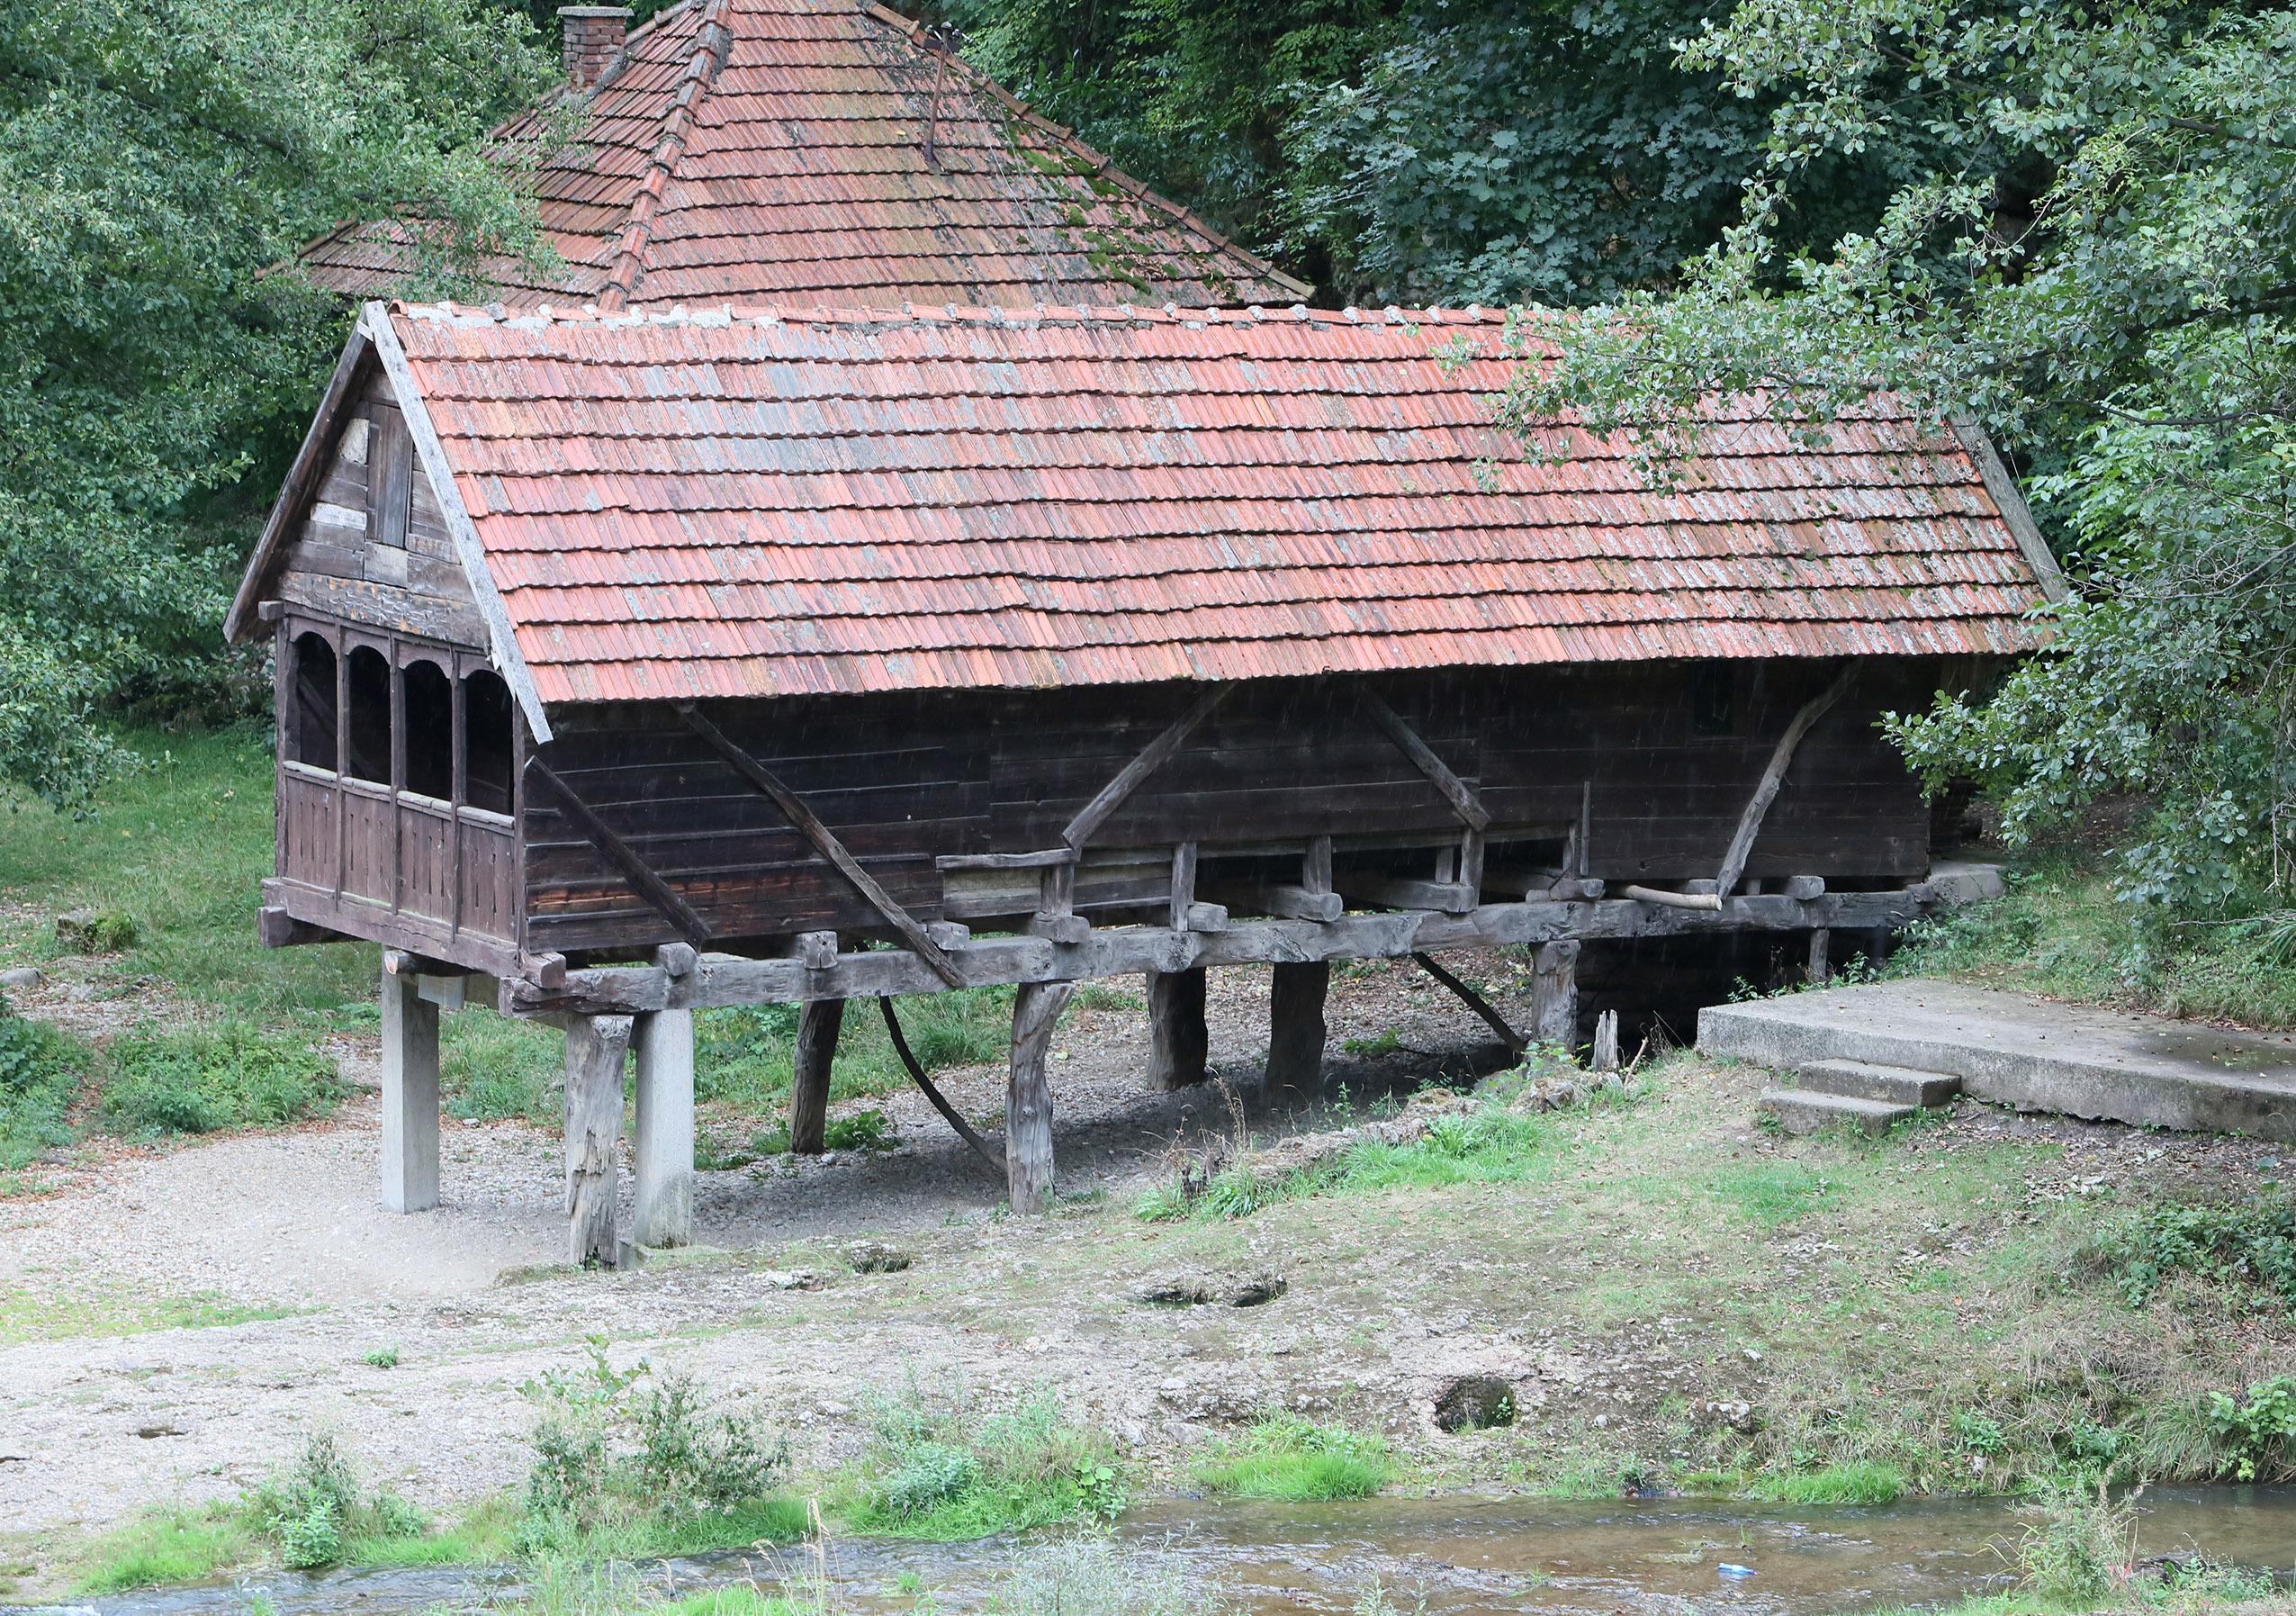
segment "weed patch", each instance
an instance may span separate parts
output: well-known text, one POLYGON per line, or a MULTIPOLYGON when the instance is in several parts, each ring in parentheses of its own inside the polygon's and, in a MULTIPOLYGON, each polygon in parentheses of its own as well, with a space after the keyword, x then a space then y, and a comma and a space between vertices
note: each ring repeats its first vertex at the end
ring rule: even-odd
POLYGON ((2107 1223, 2081 1253, 2085 1267, 2107 1279, 2131 1308, 2148 1305, 2171 1277, 2182 1273, 2222 1289, 2247 1308, 2273 1310, 2296 1308, 2296 1206, 2284 1197, 2217 1205, 2165 1205, 2127 1214, 2107 1223))
POLYGON ((2296 1376, 2282 1376, 2249 1386, 2242 1398, 2220 1391, 2210 1395, 2210 1423, 2233 1452, 2237 1479, 2278 1481, 2296 1474, 2296 1376))
POLYGON ((276 1125, 329 1112, 341 1096, 334 1065, 305 1035, 267 1031, 236 1018, 209 1027, 176 1032, 141 1032, 119 1037, 109 1048, 102 1105, 106 1118, 121 1131, 150 1134, 202 1133, 252 1125, 276 1125))
POLYGON ((1726 1169, 1716 1174, 1712 1183, 1715 1193, 1742 1215, 1768 1229, 1806 1215, 1823 1207, 1834 1195, 1834 1184, 1814 1169, 1799 1162, 1778 1162, 1726 1169))
POLYGON ((1222 1441, 1211 1455, 1193 1467, 1194 1478, 1208 1491, 1225 1497, 1310 1502, 1358 1499, 1373 1495, 1393 1477, 1393 1460, 1382 1439, 1315 1423, 1290 1412, 1278 1410, 1264 1415, 1240 1435, 1222 1441))
POLYGON ((29 1166, 46 1152, 72 1142, 73 1134, 66 1113, 93 1066, 93 1052, 83 1042, 45 1024, 14 1015, 0 998, 0 1174, 13 1174, 29 1166))
POLYGON ((898 1392, 872 1394, 865 1404, 871 1432, 869 1447, 842 1489, 842 1507, 856 1530, 889 1535, 940 1540, 967 1539, 1082 1520, 1111 1520, 1122 1511, 1127 1493, 1112 1444, 1103 1433, 1067 1420, 1049 1395, 1033 1398, 1008 1413, 980 1417, 961 1392, 931 1395, 913 1381, 898 1392))

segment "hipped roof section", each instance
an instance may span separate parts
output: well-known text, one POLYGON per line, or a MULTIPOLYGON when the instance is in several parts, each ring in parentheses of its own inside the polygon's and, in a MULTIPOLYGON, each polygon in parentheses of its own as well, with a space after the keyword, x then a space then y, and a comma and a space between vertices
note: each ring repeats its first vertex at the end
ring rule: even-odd
MULTIPOLYGON (((506 152, 534 154, 563 128, 564 101, 574 98, 578 133, 542 159, 535 176, 542 226, 566 263, 563 275, 543 277, 507 258, 482 268, 506 304, 597 300, 602 308, 734 300, 892 305, 905 301, 1017 305, 1045 302, 1175 301, 1188 305, 1292 301, 1308 290, 1113 167, 1067 129, 1040 117, 932 41, 923 25, 865 0, 687 0, 632 33, 619 59, 590 90, 560 92, 496 131, 506 152)), ((319 283, 352 296, 388 295, 413 266, 406 221, 349 223, 304 248, 301 261, 319 283)))
POLYGON ((1625 444, 1555 427, 1537 460, 1493 424, 1492 402, 1513 369, 1497 315, 1451 312, 1076 309, 495 316, 456 306, 372 306, 365 324, 393 335, 523 666, 541 703, 1087 685, 1688 658, 2021 653, 2042 643, 2047 559, 2005 515, 1972 447, 1877 400, 1812 447, 1750 409, 1719 409, 1690 456, 1653 482, 1625 444))

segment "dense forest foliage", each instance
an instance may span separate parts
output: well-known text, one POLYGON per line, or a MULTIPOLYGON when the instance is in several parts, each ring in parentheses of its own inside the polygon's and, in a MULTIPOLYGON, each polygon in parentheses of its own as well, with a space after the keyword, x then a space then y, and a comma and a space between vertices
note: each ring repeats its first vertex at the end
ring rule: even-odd
POLYGON ((534 233, 515 178, 488 162, 479 137, 551 78, 552 59, 526 14, 475 0, 77 0, 0 8, 0 790, 75 802, 118 760, 95 717, 135 703, 160 715, 244 703, 255 680, 220 646, 220 614, 249 540, 248 513, 266 501, 344 336, 341 307, 268 269, 340 219, 412 212, 441 222, 430 243, 437 279, 478 246, 528 250, 534 233))
MULTIPOLYGON (((1950 700, 1899 725, 1917 767, 1985 780, 2019 834, 2049 827, 2105 792, 2142 792, 2159 810, 2122 852, 2128 895, 2173 913, 2268 907, 2296 855, 2296 509, 2291 509, 2296 14, 2283 5, 2210 9, 2141 0, 2077 8, 1918 0, 937 0, 927 11, 984 70, 1338 301, 1521 303, 1522 383, 1508 409, 1535 454, 1539 419, 1562 407, 1630 429, 1662 464, 1672 426, 1709 391, 1755 391, 1805 429, 1880 386, 1986 426, 2012 454, 2080 588, 2059 644, 1986 700, 1950 700)), ((441 221, 426 278, 444 284, 474 248, 535 250, 517 179, 484 159, 483 129, 552 77, 548 7, 538 0, 92 0, 0 13, 0 790, 76 801, 110 763, 101 719, 128 703, 194 708, 230 698, 231 668, 213 645, 221 594, 338 339, 342 314, 268 268, 337 218, 414 212, 441 221)))

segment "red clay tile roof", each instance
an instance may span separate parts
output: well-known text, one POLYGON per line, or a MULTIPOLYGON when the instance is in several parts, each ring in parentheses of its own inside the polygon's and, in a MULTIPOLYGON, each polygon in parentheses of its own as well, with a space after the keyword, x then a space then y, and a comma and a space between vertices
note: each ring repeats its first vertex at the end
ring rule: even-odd
MULTIPOLYGON (((586 95, 577 137, 541 165, 536 180, 542 222, 567 265, 563 277, 541 280, 508 260, 487 268, 508 303, 599 300, 602 306, 766 301, 894 304, 905 301, 1023 305, 1044 301, 1175 301, 1189 305, 1292 301, 1307 291, 1108 165, 1106 159, 925 41, 923 27, 865 0, 687 0, 630 35, 621 66, 586 95)), ((316 241, 301 257, 315 280, 349 295, 388 295, 410 265, 403 224, 352 224, 316 241)), ((563 92, 498 131, 509 147, 533 149, 561 115, 563 92)))
POLYGON ((1476 315, 1055 309, 497 320, 468 310, 397 307, 390 315, 545 702, 1291 676, 1433 667, 1706 657, 2021 652, 2040 642, 2036 576, 1966 451, 1878 403, 1814 450, 1747 416, 1716 427, 1676 482, 1650 486, 1621 445, 1578 435, 1566 458, 1533 464, 1491 424, 1490 396, 1507 379, 1498 320, 1476 315))

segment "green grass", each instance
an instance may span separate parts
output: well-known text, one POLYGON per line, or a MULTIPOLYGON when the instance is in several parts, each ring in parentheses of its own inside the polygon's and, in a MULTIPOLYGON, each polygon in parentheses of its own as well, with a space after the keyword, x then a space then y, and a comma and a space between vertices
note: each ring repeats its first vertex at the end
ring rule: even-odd
POLYGON ((235 1017, 210 1026, 163 1031, 142 1029, 114 1038, 105 1052, 101 1105, 108 1123, 122 1133, 142 1134, 203 1133, 243 1127, 280 1124, 330 1112, 342 1093, 332 1061, 302 1033, 266 1031, 235 1017))
POLYGON ((1717 1196, 1741 1214, 1768 1230, 1822 1209, 1834 1191, 1824 1174, 1805 1162, 1789 1161, 1723 1169, 1715 1175, 1712 1185, 1717 1196))
POLYGON ((1124 1503, 1124 1485, 1112 1445, 1104 1433, 1067 1420, 1049 1395, 1039 1395, 1005 1413, 981 1415, 962 1392, 928 1392, 914 1383, 895 1392, 872 1394, 865 1404, 871 1431, 870 1444, 834 1491, 835 1508, 850 1527, 863 1533, 936 1540, 962 1540, 1079 1521, 1112 1519, 1124 1503))
POLYGON ((1847 1504, 1875 1505, 1891 1503, 1913 1490, 1909 1479, 1895 1466, 1875 1460, 1850 1460, 1831 1464, 1804 1473, 1758 1476, 1750 1480, 1746 1494, 1760 1500, 1802 1505, 1847 1504))
POLYGON ((2059 851, 2034 856, 2009 873, 2009 891, 1996 901, 1919 923, 1889 962, 1889 975, 1940 975, 2034 991, 2048 996, 2275 1028, 2296 1027, 2296 952, 2263 920, 2230 916, 2147 925, 2115 897, 2099 856, 2059 851))
POLYGON ((244 1507, 237 1502, 149 1511, 132 1518, 97 1539, 86 1551, 72 1591, 78 1596, 112 1594, 135 1589, 205 1582, 259 1559, 264 1549, 244 1507))
POLYGON ((157 976, 194 1001, 268 1025, 295 1013, 326 1013, 371 998, 376 975, 376 950, 365 944, 266 950, 256 940, 254 916, 261 880, 275 871, 271 772, 267 732, 249 727, 189 736, 130 730, 122 738, 140 755, 140 766, 106 787, 85 821, 29 805, 13 813, 0 842, 0 890, 30 907, 36 918, 0 935, 0 945, 20 957, 40 959, 58 952, 47 917, 74 907, 120 911, 133 918, 139 934, 135 947, 98 965, 99 980, 130 991, 141 979, 157 976))
POLYGON ((0 1285, 0 1344, 33 1341, 109 1338, 176 1328, 210 1328, 295 1316, 302 1310, 289 1306, 237 1305, 208 1293, 173 1296, 141 1287, 98 1286, 77 1280, 67 1287, 0 1285))
MULTIPOLYGON (((785 1106, 792 1084, 794 1048, 800 1012, 796 1006, 760 1006, 701 1012, 697 1017, 697 1098, 748 1115, 770 1114, 785 1106)), ((896 1007, 910 1048, 928 1071, 1001 1061, 1008 1052, 1013 989, 1008 986, 962 989, 903 999, 896 1007)), ((897 1091, 909 1082, 874 1004, 860 1000, 847 1007, 833 1065, 831 1096, 833 1101, 875 1097, 897 1091)))
POLYGON ((1215 1495, 1233 1498, 1310 1502, 1362 1499, 1376 1494, 1393 1478, 1394 1464, 1386 1442, 1378 1437, 1315 1423, 1287 1411, 1274 1411, 1258 1419, 1242 1434, 1224 1440, 1191 1469, 1196 1483, 1215 1495))

